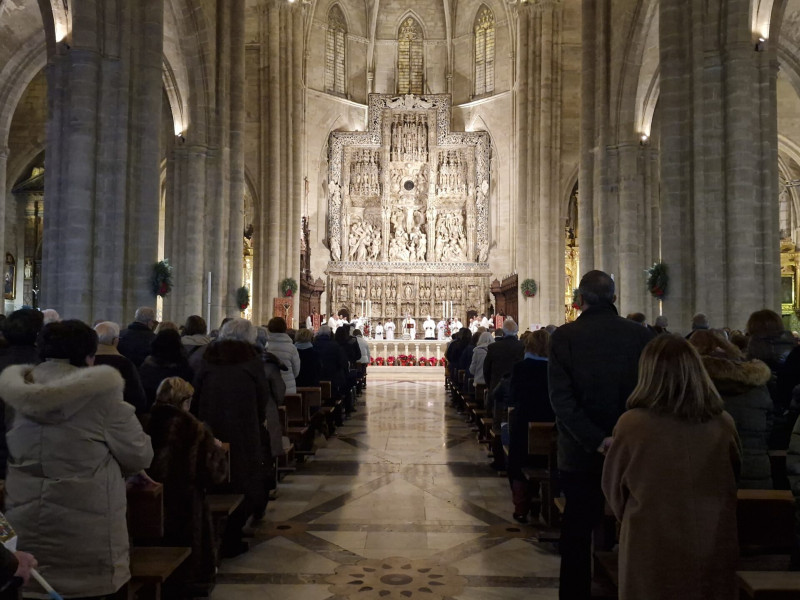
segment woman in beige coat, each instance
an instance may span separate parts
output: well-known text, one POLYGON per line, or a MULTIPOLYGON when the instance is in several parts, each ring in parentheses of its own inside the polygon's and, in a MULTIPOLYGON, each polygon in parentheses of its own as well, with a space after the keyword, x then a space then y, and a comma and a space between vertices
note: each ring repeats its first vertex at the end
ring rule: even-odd
POLYGON ((21 547, 34 553, 39 561, 42 574, 58 592, 67 598, 85 597, 106 598, 116 594, 129 578, 129 546, 126 522, 126 492, 124 476, 149 466, 153 453, 150 441, 135 416, 133 406, 123 401, 124 382, 117 370, 110 366, 85 367, 92 365, 97 345, 97 334, 79 320, 47 324, 40 339, 41 365, 8 366, 0 376, 0 389, 7 408, 8 473, 6 483, 6 515, 17 531, 21 547))
POLYGON ((735 571, 738 554, 736 515, 737 481, 740 465, 739 442, 733 420, 723 409, 723 402, 703 368, 699 355, 689 342, 677 336, 662 334, 645 347, 640 359, 638 384, 628 400, 628 411, 619 418, 605 462, 602 481, 603 491, 615 515, 622 523, 619 554, 620 600, 732 600, 736 598, 735 571))

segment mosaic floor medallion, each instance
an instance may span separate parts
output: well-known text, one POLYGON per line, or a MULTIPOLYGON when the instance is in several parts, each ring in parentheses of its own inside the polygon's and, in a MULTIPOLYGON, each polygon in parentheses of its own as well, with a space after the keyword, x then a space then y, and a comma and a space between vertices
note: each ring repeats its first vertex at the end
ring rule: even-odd
POLYGON ((331 584, 329 590, 332 594, 355 600, 403 600, 424 598, 432 600, 455 596, 462 592, 466 580, 458 574, 458 570, 429 560, 412 560, 401 557, 391 557, 384 559, 365 559, 353 565, 343 565, 337 568, 335 574, 327 578, 327 582, 331 584))

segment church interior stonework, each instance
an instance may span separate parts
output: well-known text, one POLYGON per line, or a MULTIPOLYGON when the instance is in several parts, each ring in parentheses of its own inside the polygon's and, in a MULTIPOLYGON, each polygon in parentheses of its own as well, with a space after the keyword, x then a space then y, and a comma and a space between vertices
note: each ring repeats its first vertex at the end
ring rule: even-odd
POLYGON ((681 0, 402 0, 145 0, 137 3, 66 0, 1 0, 0 5, 0 182, 5 192, 0 239, 5 250, 5 311, 23 306, 52 307, 69 317, 127 320, 138 305, 154 304, 153 264, 166 258, 172 268, 172 292, 158 302, 162 317, 180 320, 197 312, 215 321, 243 313, 235 292, 244 285, 250 294, 244 314, 261 323, 282 310, 298 325, 311 311, 368 315, 376 320, 501 312, 491 282, 535 280, 537 293, 529 297, 517 286, 513 315, 526 327, 573 320, 572 293, 581 274, 595 267, 615 275, 619 311, 666 315, 677 331, 687 327, 692 314, 705 311, 712 323, 740 327, 755 308, 779 309, 789 329, 800 327, 797 266, 800 189, 800 2, 759 0, 712 2, 681 0), (645 273, 655 262, 666 265, 670 283, 662 298, 648 293, 645 273), (285 300, 284 280, 301 281, 300 292, 285 300))
MULTIPOLYGON (((771 404, 780 376, 766 368, 741 385, 767 397, 757 408, 760 429, 744 427, 741 440, 698 356, 683 338, 700 312, 699 328, 744 330, 750 314, 768 308, 800 337, 800 0, 0 0, 0 243, 4 256, 4 315, 54 309, 62 319, 98 323, 108 355, 129 331, 141 333, 140 406, 124 406, 135 429, 151 406, 218 417, 225 429, 197 421, 197 441, 220 470, 208 503, 192 441, 191 494, 192 540, 177 547, 182 560, 205 560, 210 581, 171 581, 134 573, 129 593, 168 598, 319 600, 523 600, 559 597, 568 521, 602 514, 599 467, 612 446, 616 415, 632 392, 615 381, 635 375, 645 330, 611 314, 612 287, 617 311, 680 335, 656 338, 683 345, 697 367, 686 404, 719 401, 704 412, 683 406, 689 428, 724 422, 726 471, 707 466, 743 509, 737 532, 757 532, 769 551, 781 540, 780 572, 800 568, 800 539, 793 527, 798 451, 788 443, 800 386, 788 385, 785 405, 771 404), (734 498, 739 442, 755 444, 774 489, 752 488, 734 498), (163 377, 142 385, 159 346, 167 368, 185 366, 196 387, 174 387, 170 407, 160 407, 163 377), (579 342, 582 310, 603 314, 631 339, 608 336, 607 348, 579 342), (571 474, 559 446, 566 441, 597 477, 590 489, 580 463, 571 474), (534 381, 547 416, 520 417, 534 381), (516 416, 488 392, 507 389, 516 416), (301 354, 317 380, 301 384, 301 354), (786 438, 766 449, 771 423, 786 438), (367 341, 343 328, 345 320, 361 328, 367 341), (580 403, 595 393, 600 411, 580 403)), ((44 354, 46 336, 76 324, 48 326, 38 340, 45 373, 91 365, 95 355, 44 354)), ((625 566, 598 553, 592 565, 612 573, 604 599, 625 598, 625 566)), ((139 559, 156 545, 135 526, 130 531, 139 559)), ((12 446, 9 473, 36 471, 12 446)), ((606 512, 604 541, 614 547, 615 521, 606 512)), ((800 582, 796 571, 777 582, 788 587, 797 598, 800 582)), ((108 395, 119 408, 121 383, 115 373, 108 395)), ((570 559, 589 567, 589 543, 570 559)), ((13 475, 4 479, 5 501, 13 505, 13 475)), ((20 390, 35 381, 16 365, 20 390)), ((10 408, 6 419, 28 417, 10 408)))

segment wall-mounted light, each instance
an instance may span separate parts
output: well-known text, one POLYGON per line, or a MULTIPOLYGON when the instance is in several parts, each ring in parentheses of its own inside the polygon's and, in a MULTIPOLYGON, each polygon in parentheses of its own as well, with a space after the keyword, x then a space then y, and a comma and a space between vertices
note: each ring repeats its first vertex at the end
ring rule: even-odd
POLYGON ((646 134, 642 133, 640 136, 640 145, 644 146, 649 145, 650 137, 646 134))
POLYGON ((755 45, 755 51, 757 52, 761 52, 765 50, 766 46, 766 38, 763 37, 759 37, 755 45))
POLYGON ((176 141, 182 144, 184 144, 186 140, 181 131, 176 134, 176 141))

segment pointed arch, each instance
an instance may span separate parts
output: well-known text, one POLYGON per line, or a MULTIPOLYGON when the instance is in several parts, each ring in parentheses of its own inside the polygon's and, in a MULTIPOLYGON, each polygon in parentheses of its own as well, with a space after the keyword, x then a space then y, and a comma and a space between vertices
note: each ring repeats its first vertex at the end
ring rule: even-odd
POLYGON ((347 21, 343 11, 339 4, 335 3, 330 8, 328 12, 326 36, 325 65, 325 92, 346 97, 347 64, 346 54, 348 30, 347 21))
POLYGON ((407 14, 403 18, 399 27, 397 37, 398 46, 397 69, 397 94, 422 94, 424 90, 424 31, 420 21, 412 14, 407 14))
POLYGON ((495 51, 495 20, 494 13, 486 4, 482 4, 477 10, 473 26, 473 66, 474 86, 473 91, 475 98, 494 93, 495 51))

